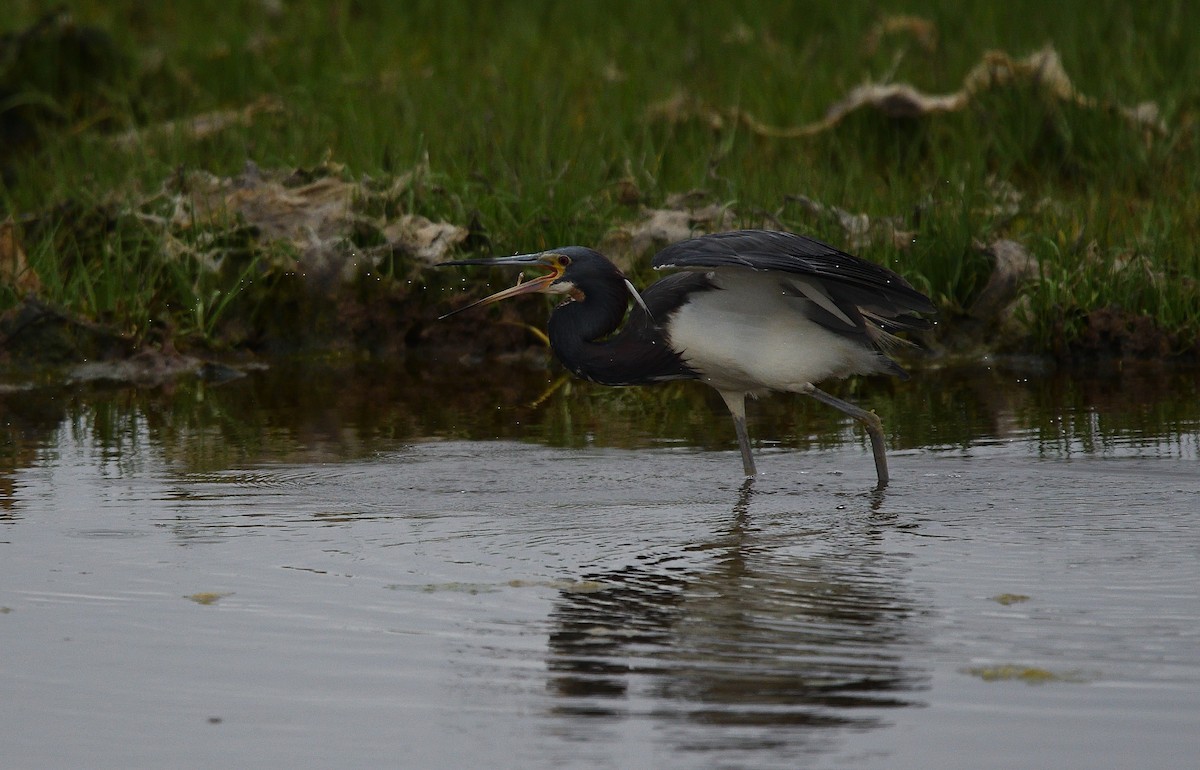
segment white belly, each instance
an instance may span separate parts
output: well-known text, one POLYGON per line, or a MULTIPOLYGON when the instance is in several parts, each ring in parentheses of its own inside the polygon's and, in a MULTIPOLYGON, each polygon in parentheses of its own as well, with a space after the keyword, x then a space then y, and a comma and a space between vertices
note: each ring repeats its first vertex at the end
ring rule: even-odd
POLYGON ((718 390, 761 394, 769 390, 797 391, 828 378, 873 373, 886 369, 885 360, 865 340, 839 335, 810 320, 805 314, 811 300, 785 291, 778 277, 744 270, 714 271, 712 279, 719 289, 691 295, 690 301, 678 310, 667 326, 671 345, 682 356, 687 365, 700 373, 703 380, 718 390))

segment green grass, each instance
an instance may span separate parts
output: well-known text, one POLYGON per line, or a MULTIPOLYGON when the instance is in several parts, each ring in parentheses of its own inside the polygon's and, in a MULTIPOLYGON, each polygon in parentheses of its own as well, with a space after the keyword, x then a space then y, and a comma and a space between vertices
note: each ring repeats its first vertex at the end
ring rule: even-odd
MULTIPOLYGON (((428 160, 432 178, 405 202, 413 212, 462 224, 477 220, 499 254, 573 243, 597 244, 608 230, 638 214, 618 193, 631 177, 647 206, 659 206, 669 194, 700 188, 734 207, 748 226, 768 214, 788 228, 842 243, 843 232, 788 202, 795 194, 874 217, 899 217, 916 241, 907 248, 877 242, 860 254, 893 266, 936 299, 950 324, 986 282, 989 265, 972 244, 1006 236, 1022 242, 1040 261, 1042 278, 1030 287, 1024 336, 990 341, 995 348, 1065 352, 1085 342, 1099 310, 1149 320, 1170 339, 1166 353, 1195 352, 1200 332, 1200 261, 1194 244, 1200 240, 1200 8, 1188 2, 988 2, 830 3, 688 2, 588 3, 516 2, 185 2, 170 4, 81 0, 68 4, 77 23, 101 28, 113 38, 112 58, 80 100, 48 70, 14 75, 0 61, 0 86, 22 88, 0 105, 0 115, 34 102, 42 130, 37 145, 0 155, 5 172, 0 215, 39 222, 24 238, 27 255, 49 301, 140 335, 156 322, 198 339, 218 338, 225 321, 252 322, 264 290, 237 292, 253 271, 246 267, 213 277, 186 260, 163 260, 157 237, 135 218, 117 212, 101 228, 81 229, 79 213, 144 199, 180 168, 235 175, 249 158, 264 168, 344 164, 347 175, 387 178, 428 160), (929 93, 953 92, 988 49, 1021 57, 1053 44, 1078 91, 1107 105, 1156 101, 1168 131, 1151 137, 1108 109, 1063 104, 1032 85, 990 91, 962 112, 898 121, 864 111, 817 137, 765 138, 730 116, 738 109, 767 124, 786 127, 811 123, 854 86, 867 81, 907 82, 929 93), (216 110, 242 108, 267 97, 280 107, 202 139, 150 131, 131 150, 114 146, 112 135, 216 110), (864 42, 870 29, 886 15, 912 13, 936 25, 937 47, 929 51, 908 34, 886 35, 872 51, 864 42), (663 120, 652 116, 650 107, 681 93, 726 115, 719 128, 704 119, 663 120), (997 196, 1006 189, 1020 195, 1014 210, 997 213, 997 196)), ((0 31, 22 30, 37 19, 45 3, 10 0, 0 31)), ((19 291, 0 285, 0 310, 18 302, 19 291)))

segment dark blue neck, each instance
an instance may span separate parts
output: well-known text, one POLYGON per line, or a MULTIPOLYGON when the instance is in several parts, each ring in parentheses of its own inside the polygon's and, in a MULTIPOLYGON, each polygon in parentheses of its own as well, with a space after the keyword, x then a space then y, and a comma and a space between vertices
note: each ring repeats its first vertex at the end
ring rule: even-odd
POLYGON ((693 378, 697 375, 685 366, 669 345, 662 331, 639 305, 634 306, 624 327, 617 331, 629 303, 627 288, 619 275, 610 280, 590 281, 586 288, 580 287, 583 297, 559 306, 550 317, 549 336, 551 347, 563 365, 579 377, 610 386, 637 385, 676 379, 693 378))
POLYGON ((582 296, 565 302, 554 311, 549 320, 548 329, 550 343, 558 358, 566 367, 579 376, 607 384, 622 384, 606 382, 604 371, 611 367, 610 353, 605 350, 612 344, 607 338, 615 332, 623 319, 628 303, 626 288, 618 276, 607 277, 594 279, 585 287, 576 287, 582 296))

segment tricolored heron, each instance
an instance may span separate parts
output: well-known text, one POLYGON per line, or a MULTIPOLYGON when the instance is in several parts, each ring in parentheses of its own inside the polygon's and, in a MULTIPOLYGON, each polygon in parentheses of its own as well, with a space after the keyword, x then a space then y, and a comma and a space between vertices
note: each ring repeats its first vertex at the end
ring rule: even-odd
POLYGON ((871 440, 880 489, 889 479, 880 417, 818 389, 814 384, 832 377, 884 373, 907 379, 907 372, 886 354, 901 341, 892 332, 930 328, 931 301, 894 272, 811 238, 786 232, 746 230, 706 235, 669 246, 653 257, 653 268, 683 270, 653 283, 640 294, 613 263, 593 249, 575 246, 500 258, 459 260, 442 265, 537 266, 550 272, 523 282, 447 314, 529 293, 563 294, 565 299, 551 314, 548 326, 550 346, 564 366, 579 377, 609 386, 639 385, 673 380, 698 379, 719 391, 733 417, 746 476, 757 474, 745 422, 745 398, 775 391, 803 393, 838 409, 863 424, 871 440))

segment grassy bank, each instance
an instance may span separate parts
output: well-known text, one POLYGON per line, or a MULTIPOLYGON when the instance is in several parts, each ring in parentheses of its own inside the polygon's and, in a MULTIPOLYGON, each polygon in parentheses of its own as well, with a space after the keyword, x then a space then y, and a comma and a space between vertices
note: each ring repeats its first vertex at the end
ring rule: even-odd
MULTIPOLYGON (((357 206, 381 222, 409 213, 469 229, 459 248, 509 253, 571 243, 594 245, 682 192, 729 211, 732 226, 772 225, 812 234, 894 267, 937 300, 945 329, 972 320, 987 347, 1058 354, 1195 355, 1200 334, 1200 150, 1196 136, 1200 88, 1200 10, 1185 2, 926 2, 867 4, 720 2, 559 3, 331 2, 74 2, 58 48, 29 34, 45 4, 14 0, 1 23, 8 36, 0 66, 0 219, 11 222, 0 240, 0 310, 14 307, 31 292, 55 308, 108 325, 133 338, 171 337, 195 344, 269 348, 284 325, 299 338, 314 294, 289 266, 296 245, 263 243, 258 230, 213 222, 176 228, 169 214, 189 171, 233 178, 252 160, 261 169, 309 169, 295 184, 328 174, 392 190, 357 206), (865 82, 910 84, 922 94, 967 94, 956 107, 899 118, 869 104, 822 128, 827 110, 865 82), (971 318, 993 268, 986 245, 1013 239, 1031 256, 1019 300, 998 317, 971 318), (1066 82, 1040 65, 1032 72, 997 66, 1000 51, 1014 64, 1038 50, 1052 51, 1066 82), (872 224, 863 235, 833 213, 833 206, 872 224), (993 67, 987 83, 965 82, 982 67, 993 67)), ((456 277, 428 277, 398 251, 346 290, 365 329, 399 307, 412 318, 435 314, 456 277)), ((372 248, 379 235, 347 234, 348 248, 372 248)), ((335 328, 348 299, 323 297, 335 328)), ((426 328, 414 321, 396 332, 418 345, 426 328)))

